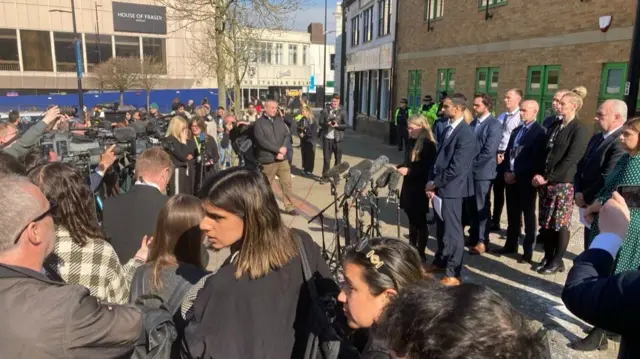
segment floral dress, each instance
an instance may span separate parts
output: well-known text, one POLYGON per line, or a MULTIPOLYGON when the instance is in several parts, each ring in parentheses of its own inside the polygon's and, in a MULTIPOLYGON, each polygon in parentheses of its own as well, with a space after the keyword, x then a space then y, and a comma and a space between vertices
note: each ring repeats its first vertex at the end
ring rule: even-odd
MULTIPOLYGON (((636 271, 640 266, 640 208, 630 208, 631 218, 628 233, 618 254, 616 261, 614 274, 626 271, 636 271)), ((604 204, 607 200, 611 198, 613 192, 619 185, 631 185, 636 186, 640 185, 640 156, 632 156, 625 154, 620 159, 612 173, 606 178, 604 187, 598 194, 597 200, 604 204)), ((596 215, 590 230, 589 244, 600 231, 598 225, 598 221, 599 217, 596 215)))

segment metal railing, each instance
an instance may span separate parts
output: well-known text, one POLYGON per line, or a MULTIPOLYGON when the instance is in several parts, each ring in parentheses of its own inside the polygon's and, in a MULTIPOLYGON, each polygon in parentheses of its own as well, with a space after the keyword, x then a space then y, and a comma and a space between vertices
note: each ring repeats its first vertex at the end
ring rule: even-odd
POLYGON ((20 71, 20 66, 18 62, 6 62, 2 61, 4 62, 0 62, 0 71, 20 71))
POLYGON ((74 63, 58 63, 57 66, 57 72, 76 72, 76 64, 74 63))

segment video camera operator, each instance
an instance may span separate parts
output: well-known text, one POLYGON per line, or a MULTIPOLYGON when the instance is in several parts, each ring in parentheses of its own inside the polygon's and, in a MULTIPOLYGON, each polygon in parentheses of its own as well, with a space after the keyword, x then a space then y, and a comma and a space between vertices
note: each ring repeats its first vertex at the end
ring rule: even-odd
POLYGON ((171 195, 182 193, 185 194, 191 194, 193 190, 193 175, 190 171, 188 163, 194 159, 193 150, 188 141, 193 141, 189 137, 189 129, 186 120, 180 116, 174 116, 170 122, 166 134, 165 148, 170 155, 175 167, 169 186, 169 191, 171 195))
POLYGON ((324 160, 322 173, 323 177, 320 183, 322 183, 326 180, 325 176, 330 167, 331 156, 334 155, 335 159, 334 167, 341 163, 342 155, 341 143, 344 138, 344 132, 348 126, 346 119, 347 118, 346 111, 340 105, 340 95, 334 95, 329 108, 322 111, 319 122, 320 130, 319 137, 322 138, 323 150, 323 158, 324 160))
POLYGON ((63 118, 66 122, 66 116, 62 115, 58 106, 53 106, 46 111, 40 121, 32 126, 21 136, 18 135, 18 129, 10 123, 0 123, 0 150, 10 154, 16 158, 22 158, 40 139, 48 129, 60 119, 63 118))

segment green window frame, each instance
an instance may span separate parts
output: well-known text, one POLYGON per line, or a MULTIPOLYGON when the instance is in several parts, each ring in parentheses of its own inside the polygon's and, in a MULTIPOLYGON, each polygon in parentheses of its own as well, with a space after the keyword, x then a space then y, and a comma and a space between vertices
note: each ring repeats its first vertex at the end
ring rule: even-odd
POLYGON ((422 70, 409 70, 408 87, 407 95, 408 105, 409 108, 418 108, 421 104, 421 84, 422 70))
POLYGON ((446 91, 448 95, 455 92, 455 78, 456 70, 453 68, 446 69, 438 69, 436 83, 436 96, 438 96, 442 91, 446 91))
POLYGON ((476 69, 475 93, 487 93, 495 96, 498 92, 500 68, 498 67, 484 67, 476 69))
POLYGON ((540 65, 538 66, 529 66, 527 73, 527 80, 525 92, 525 99, 529 99, 537 101, 540 105, 540 109, 537 120, 540 122, 547 116, 553 114, 553 110, 552 106, 554 93, 560 89, 560 85, 561 65, 540 65))
POLYGON ((610 99, 617 99, 624 100, 625 96, 625 88, 627 76, 627 63, 604 63, 601 75, 601 82, 599 96, 599 101, 602 101, 610 99))
POLYGON ((507 0, 478 0, 478 4, 479 10, 485 10, 487 2, 489 4, 489 8, 506 5, 508 4, 507 0))
POLYGON ((442 19, 444 14, 443 10, 444 8, 444 0, 424 0, 424 22, 427 22, 429 20, 433 21, 442 19))

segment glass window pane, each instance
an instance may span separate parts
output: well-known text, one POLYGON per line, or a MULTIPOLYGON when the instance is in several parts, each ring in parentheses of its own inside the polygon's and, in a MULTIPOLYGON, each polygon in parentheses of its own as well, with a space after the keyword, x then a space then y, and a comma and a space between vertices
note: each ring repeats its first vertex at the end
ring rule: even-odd
POLYGON ((53 71, 53 63, 51 47, 50 34, 48 31, 21 30, 21 41, 23 60, 24 71, 53 71))
POLYGON ((381 96, 380 97, 380 116, 379 116, 381 120, 387 120, 389 113, 389 107, 390 85, 390 81, 389 70, 383 70, 382 73, 381 96))
POLYGON ((4 29, 0 29, 0 71, 20 71, 18 50, 17 35, 16 30, 4 29))
POLYGON ((449 78, 447 90, 449 91, 453 91, 455 88, 455 71, 450 71, 449 74, 449 78))
POLYGON ((487 72, 485 71, 482 71, 478 72, 478 82, 477 84, 478 90, 483 91, 486 89, 487 79, 487 72))
POLYGON ((553 91, 558 89, 559 87, 559 70, 551 70, 547 72, 547 83, 546 90, 549 91, 553 91))
POLYGON ((74 43, 74 37, 73 33, 54 32, 54 42, 56 58, 56 68, 58 72, 76 72, 76 57, 74 43))
POLYGON ((99 37, 95 34, 85 34, 86 52, 86 57, 87 63, 89 67, 89 72, 94 67, 90 64, 98 64, 107 60, 112 57, 112 39, 110 35, 100 35, 99 37))
POLYGON ((530 87, 530 89, 537 90, 541 89, 542 73, 540 70, 536 70, 531 72, 530 87))
POLYGON ((446 87, 446 71, 439 71, 438 74, 439 78, 438 79, 438 86, 440 90, 444 90, 446 87))
POLYGON ((377 107, 378 85, 378 72, 379 71, 375 70, 371 72, 371 86, 369 106, 369 115, 377 117, 377 107))
POLYGON ((609 69, 607 72, 607 77, 605 93, 611 95, 615 95, 620 94, 623 74, 623 69, 609 69))
POLYGON ((491 92, 495 92, 498 90, 499 82, 499 71, 493 71, 491 74, 490 90, 491 92))
POLYGON ((368 75, 368 71, 364 71, 366 72, 361 72, 361 78, 362 76, 361 85, 361 105, 360 112, 362 113, 366 113, 368 108, 368 92, 369 86, 368 75))
POLYGON ((138 37, 120 36, 115 36, 116 56, 119 57, 140 57, 139 39, 138 37))

